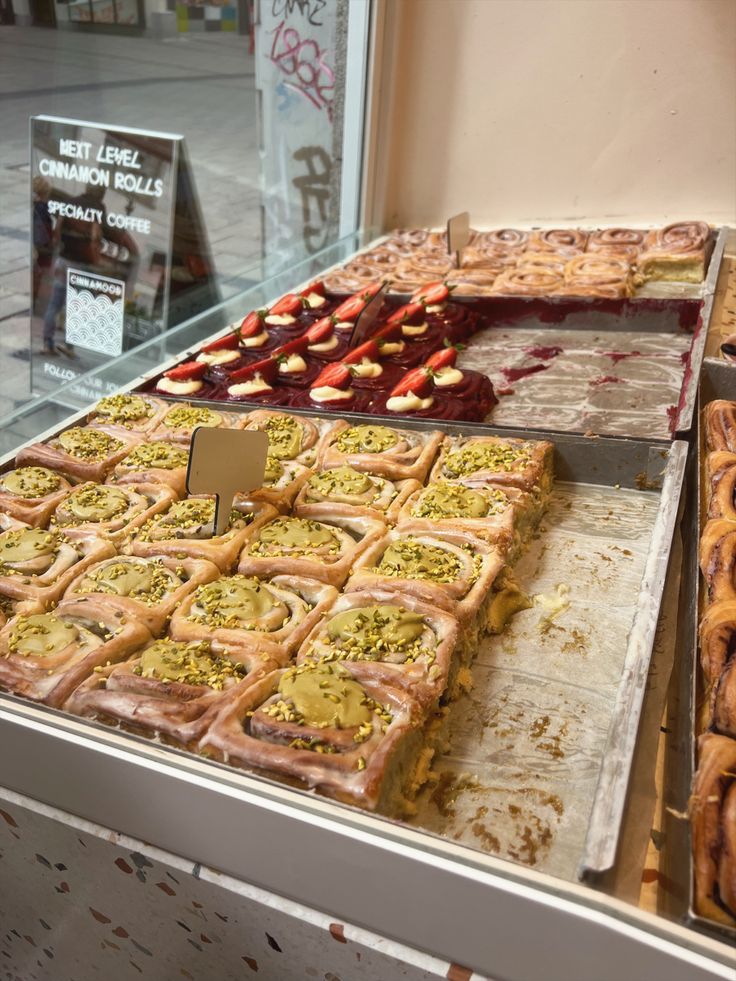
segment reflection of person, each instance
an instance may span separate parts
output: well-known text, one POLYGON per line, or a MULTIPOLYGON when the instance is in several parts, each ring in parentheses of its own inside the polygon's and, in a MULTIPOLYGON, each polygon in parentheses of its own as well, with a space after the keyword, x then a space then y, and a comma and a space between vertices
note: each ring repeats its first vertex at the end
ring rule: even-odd
POLYGON ((131 257, 138 257, 138 248, 135 241, 127 231, 111 227, 106 222, 107 213, 104 203, 105 188, 89 185, 81 195, 67 199, 70 204, 93 209, 100 213, 102 220, 90 222, 75 218, 62 217, 57 223, 54 234, 59 247, 58 255, 54 267, 54 283, 52 295, 44 317, 43 328, 43 354, 56 355, 57 349, 66 354, 72 354, 72 349, 64 343, 55 344, 55 334, 57 317, 65 302, 66 292, 67 270, 72 267, 91 272, 100 271, 98 267, 102 254, 103 238, 127 249, 131 257))
POLYGON ((32 279, 32 300, 34 305, 46 273, 50 270, 53 259, 54 241, 53 242, 54 224, 49 212, 48 201, 51 189, 51 184, 45 177, 37 176, 32 180, 33 204, 33 256, 32 279))

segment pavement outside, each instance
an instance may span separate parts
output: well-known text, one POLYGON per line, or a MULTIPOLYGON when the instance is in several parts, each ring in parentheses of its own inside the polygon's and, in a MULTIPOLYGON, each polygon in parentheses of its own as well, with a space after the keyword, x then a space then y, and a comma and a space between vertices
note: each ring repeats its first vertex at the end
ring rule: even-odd
POLYGON ((248 37, 224 33, 200 33, 161 39, 4 25, 0 30, 0 419, 31 398, 28 362, 30 263, 29 116, 43 114, 182 134, 186 141, 223 300, 240 292, 260 278, 261 235, 259 169, 254 58, 248 54, 248 37))

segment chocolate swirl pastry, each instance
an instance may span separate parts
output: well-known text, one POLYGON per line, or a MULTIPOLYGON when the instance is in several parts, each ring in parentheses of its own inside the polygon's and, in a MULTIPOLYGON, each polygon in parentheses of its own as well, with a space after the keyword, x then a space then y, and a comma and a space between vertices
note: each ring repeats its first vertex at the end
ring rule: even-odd
POLYGON ((343 594, 336 599, 324 618, 314 628, 297 655, 297 664, 319 662, 349 662, 355 679, 372 678, 381 683, 405 690, 426 707, 436 706, 452 685, 450 679, 456 668, 452 657, 458 635, 458 624, 454 618, 408 596, 382 591, 367 591, 343 594))
POLYGON ((431 475, 433 481, 446 480, 470 485, 483 484, 497 485, 504 488, 511 486, 544 496, 550 492, 553 476, 553 444, 547 441, 532 441, 492 437, 461 437, 445 443, 431 475))
POLYGON ((31 465, 61 471, 74 481, 94 481, 100 483, 122 458, 130 452, 141 440, 141 434, 129 433, 113 428, 73 427, 44 443, 35 443, 20 450, 16 457, 16 467, 31 465))
POLYGON ((530 234, 527 245, 527 250, 533 252, 542 252, 549 251, 571 256, 584 251, 588 240, 588 233, 579 229, 550 229, 534 231, 530 234))
POLYGON ((326 469, 347 465, 355 469, 395 480, 407 479, 424 480, 444 438, 440 431, 424 432, 405 430, 378 424, 364 424, 352 425, 345 421, 340 421, 327 433, 318 457, 319 466, 326 469))
POLYGON ((351 591, 377 589, 403 594, 445 610, 466 624, 480 618, 494 581, 503 568, 505 560, 501 552, 472 535, 461 531, 450 532, 410 533, 397 529, 391 531, 365 551, 354 565, 354 570, 345 589, 351 591))
POLYGON ((356 517, 334 514, 328 522, 304 518, 281 516, 262 525, 243 550, 238 568, 239 572, 247 576, 268 577, 280 574, 288 574, 313 578, 337 587, 344 583, 357 557, 379 539, 385 530, 384 522, 366 517, 356 517))
POLYGON ((8 471, 0 475, 0 510, 20 521, 35 527, 45 525, 56 507, 73 486, 60 474, 45 467, 27 466, 8 471))
POLYGON ((249 430, 259 429, 266 432, 269 440, 268 455, 282 461, 295 461, 307 467, 315 463, 324 426, 320 421, 269 410, 255 410, 246 416, 244 429, 249 430))
POLYGON ((715 603, 725 600, 736 600, 736 523, 723 519, 713 519, 706 523, 701 536, 699 555, 701 571, 706 582, 708 602, 715 603))
POLYGON ((57 601, 74 578, 93 564, 115 554, 115 548, 109 541, 88 533, 81 532, 72 540, 57 529, 46 530, 37 528, 21 527, 7 530, 0 534, 0 593, 13 600, 23 601, 30 600, 48 605, 57 601))
POLYGON ((632 295, 633 290, 630 274, 630 268, 627 259, 611 255, 601 255, 594 253, 583 253, 570 259, 564 267, 564 284, 558 291, 567 295, 596 296, 611 298, 621 298, 632 295))
POLYGON ((736 402, 724 400, 714 400, 706 405, 703 411, 706 445, 709 451, 728 451, 736 454, 736 402))
POLYGON ((732 926, 736 921, 736 740, 707 732, 698 739, 698 767, 690 800, 690 813, 695 879, 695 909, 699 914, 732 926))
POLYGON ((490 290, 490 294, 505 296, 541 296, 553 294, 563 283, 563 276, 552 268, 541 269, 529 267, 518 266, 515 268, 507 269, 498 276, 490 290))
POLYGON ((399 813, 404 809, 424 744, 422 737, 424 712, 408 694, 366 678, 356 679, 353 665, 319 663, 302 665, 273 673, 248 687, 223 707, 200 744, 200 752, 236 766, 279 777, 299 786, 318 791, 337 800, 386 813, 399 813))
POLYGON ((640 249, 643 245, 646 233, 642 230, 623 228, 608 228, 591 232, 587 242, 586 251, 593 253, 622 256, 634 261, 638 255, 640 249))
POLYGON ((77 487, 66 496, 56 509, 50 521, 50 526, 62 528, 72 541, 80 534, 93 534, 118 544, 136 528, 167 507, 170 502, 176 499, 176 494, 169 486, 154 484, 143 484, 114 486, 105 484, 85 483, 77 487))
POLYGON ((59 708, 78 685, 91 675, 98 666, 122 660, 151 637, 145 627, 131 619, 121 618, 103 603, 92 599, 63 600, 52 612, 16 615, 0 632, 0 687, 15 694, 59 708))
POLYGON ((294 505, 293 513, 297 516, 329 519, 331 515, 339 514, 360 516, 381 519, 393 523, 408 495, 421 486, 416 480, 391 481, 387 478, 360 471, 345 465, 313 473, 300 491, 294 505))
POLYGON ((112 426, 143 434, 151 432, 160 421, 168 407, 162 400, 137 394, 116 394, 101 399, 89 415, 88 421, 92 426, 103 425, 112 426))
POLYGON ((276 509, 264 503, 234 502, 226 530, 222 535, 214 536, 215 500, 211 497, 192 497, 181 501, 172 502, 167 509, 153 516, 134 531, 130 540, 123 548, 124 553, 144 557, 160 555, 204 559, 212 562, 223 572, 231 571, 244 544, 256 534, 260 526, 276 515, 276 509))
POLYGON ((234 653, 211 641, 180 642, 164 638, 149 643, 134 657, 125 663, 99 671, 76 691, 64 707, 75 714, 122 726, 133 731, 162 738, 167 742, 193 749, 218 711, 243 688, 254 682, 276 666, 269 657, 241 649, 234 653))
POLYGON ((649 232, 637 261, 637 282, 645 282, 649 280, 666 281, 679 281, 699 283, 703 280, 705 273, 706 248, 710 238, 710 228, 705 222, 684 222, 667 226, 659 230, 649 232))
POLYGON ((177 496, 186 496, 186 479, 189 457, 189 449, 186 445, 156 440, 143 443, 138 446, 124 458, 115 468, 109 481, 121 484, 161 484, 170 487, 177 496))
POLYGON ((153 636, 158 636, 165 630, 168 619, 190 593, 202 584, 212 581, 220 575, 220 570, 212 563, 205 560, 185 558, 181 559, 162 556, 147 558, 128 556, 114 556, 89 568, 72 582, 65 593, 65 599, 89 596, 100 600, 104 605, 145 626, 153 636))
POLYGON ((736 454, 725 451, 718 451, 708 455, 706 462, 706 490, 707 513, 708 518, 723 518, 736 522, 736 454))
POLYGON ((193 430, 199 427, 216 428, 233 428, 237 429, 242 427, 242 418, 232 413, 216 411, 204 406, 194 406, 186 404, 182 404, 169 409, 153 433, 153 440, 190 444, 193 430))
POLYGON ((201 586, 181 604, 171 620, 170 635, 176 640, 187 641, 213 639, 231 651, 247 649, 255 654, 263 651, 280 666, 286 666, 291 656, 337 596, 335 588, 315 580, 291 575, 262 579, 236 574, 201 586))

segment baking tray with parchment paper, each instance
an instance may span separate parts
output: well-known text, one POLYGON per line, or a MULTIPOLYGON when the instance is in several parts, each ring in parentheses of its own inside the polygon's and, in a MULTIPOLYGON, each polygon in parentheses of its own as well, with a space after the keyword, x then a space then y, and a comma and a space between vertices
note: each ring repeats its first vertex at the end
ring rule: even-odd
MULTIPOLYGON (((570 881, 579 876, 595 877, 614 866, 630 768, 680 498, 687 444, 506 431, 501 435, 548 436, 555 444, 556 485, 543 527, 517 566, 517 577, 535 604, 516 616, 503 635, 484 641, 473 668, 474 689, 449 708, 449 749, 437 762, 438 781, 419 797, 417 814, 408 824, 419 836, 417 841, 453 842, 475 861, 496 855, 570 881)), ((0 699, 0 726, 12 725, 16 712, 48 723, 57 733, 88 723, 2 695, 0 699)), ((176 767, 188 768, 193 757, 117 731, 114 738, 135 739, 134 752, 142 767, 171 752, 176 767)), ((165 842, 167 821, 174 820, 164 794, 150 805, 152 825, 146 840, 165 842)), ((452 434, 486 434, 493 429, 470 425, 446 426, 408 420, 400 424, 413 429, 441 429, 452 434)), ((95 793, 86 794, 75 811, 104 824, 95 793)), ((240 787, 254 778, 225 767, 227 786, 240 787)), ((108 743, 114 731, 91 723, 96 743, 108 743)), ((24 792, 44 799, 44 791, 29 773, 24 792)), ((63 740, 65 765, 74 767, 74 739, 63 740)), ((81 413, 39 438, 48 439, 85 414, 81 413)), ((346 806, 324 801, 338 821, 346 806)), ((15 786, 4 774, 0 759, 0 785, 15 786)), ((12 466, 12 455, 0 462, 0 471, 12 466)), ((215 867, 229 869, 225 852, 215 867)), ((368 420, 374 417, 345 414, 345 419, 368 420)), ((283 788, 286 795, 313 796, 283 788)), ((197 759, 197 766, 220 767, 197 759)))

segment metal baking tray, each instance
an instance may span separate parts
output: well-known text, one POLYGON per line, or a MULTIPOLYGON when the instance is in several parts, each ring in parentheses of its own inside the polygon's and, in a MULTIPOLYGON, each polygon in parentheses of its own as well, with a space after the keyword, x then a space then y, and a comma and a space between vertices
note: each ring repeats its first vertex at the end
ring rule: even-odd
POLYGON ((703 521, 703 482, 705 458, 704 434, 701 408, 714 399, 736 400, 736 365, 714 359, 704 359, 698 403, 698 425, 694 435, 695 448, 690 457, 686 478, 686 508, 683 523, 684 552, 683 581, 678 612, 679 668, 673 681, 667 725, 669 745, 666 766, 665 801, 667 805, 665 835, 667 846, 664 852, 666 880, 672 885, 672 911, 691 927, 736 946, 736 928, 715 922, 696 913, 694 907, 694 875, 690 824, 686 817, 692 782, 696 767, 696 738, 700 733, 698 718, 704 695, 699 655, 699 625, 701 617, 701 582, 699 566, 699 544, 703 521))

